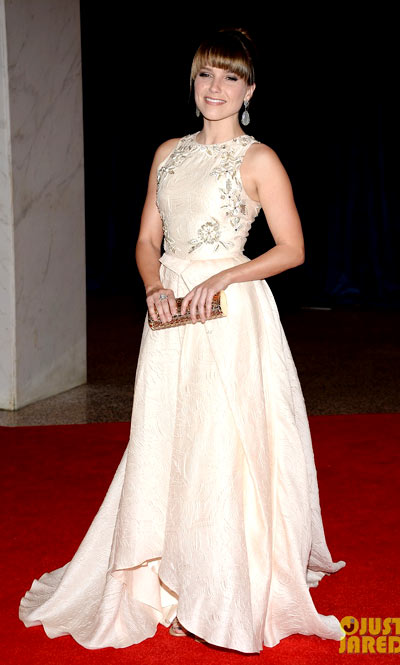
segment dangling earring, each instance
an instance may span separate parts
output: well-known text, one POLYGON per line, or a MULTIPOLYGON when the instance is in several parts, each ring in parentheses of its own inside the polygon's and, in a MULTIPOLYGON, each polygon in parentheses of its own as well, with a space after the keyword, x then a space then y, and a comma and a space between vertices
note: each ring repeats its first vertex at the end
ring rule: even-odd
POLYGON ((249 125, 250 121, 250 116, 247 110, 249 103, 249 101, 248 100, 244 100, 244 105, 245 109, 242 114, 241 119, 242 124, 245 126, 249 125))
POLYGON ((200 117, 201 114, 200 111, 196 105, 196 116, 199 117, 200 117))

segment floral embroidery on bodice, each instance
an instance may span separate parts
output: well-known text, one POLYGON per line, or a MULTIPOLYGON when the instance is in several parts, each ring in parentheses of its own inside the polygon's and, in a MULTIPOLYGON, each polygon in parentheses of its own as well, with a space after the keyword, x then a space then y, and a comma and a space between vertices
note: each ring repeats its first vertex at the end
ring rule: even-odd
POLYGON ((196 141, 197 133, 182 137, 172 152, 158 167, 156 200, 161 219, 164 236, 164 251, 183 258, 203 259, 232 256, 242 254, 252 223, 261 209, 261 205, 249 197, 243 187, 240 174, 240 167, 246 152, 250 145, 258 142, 253 137, 244 135, 219 144, 204 145, 196 141))

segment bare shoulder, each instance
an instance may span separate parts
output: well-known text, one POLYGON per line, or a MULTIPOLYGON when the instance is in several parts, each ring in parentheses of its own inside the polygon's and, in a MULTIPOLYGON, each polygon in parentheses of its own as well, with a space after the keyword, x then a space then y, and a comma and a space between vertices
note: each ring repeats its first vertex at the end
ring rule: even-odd
POLYGON ((290 189, 290 181, 287 173, 283 165, 276 152, 268 145, 261 143, 252 143, 246 152, 241 168, 241 175, 244 188, 248 195, 255 201, 260 201, 267 191, 269 196, 281 188, 290 189))
POLYGON ((276 152, 268 145, 261 143, 253 143, 246 152, 246 164, 251 168, 273 169, 278 167, 282 167, 282 164, 276 152))
POLYGON ((160 144, 155 153, 154 158, 155 165, 157 166, 168 157, 168 156, 174 149, 181 139, 179 138, 172 138, 160 144))

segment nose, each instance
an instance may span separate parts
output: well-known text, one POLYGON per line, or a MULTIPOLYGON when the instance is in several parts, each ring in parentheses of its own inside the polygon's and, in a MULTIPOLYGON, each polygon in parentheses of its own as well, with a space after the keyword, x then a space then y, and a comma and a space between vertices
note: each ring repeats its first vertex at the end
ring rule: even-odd
POLYGON ((221 83, 218 77, 214 76, 211 80, 210 88, 210 92, 220 92, 221 88, 221 83))

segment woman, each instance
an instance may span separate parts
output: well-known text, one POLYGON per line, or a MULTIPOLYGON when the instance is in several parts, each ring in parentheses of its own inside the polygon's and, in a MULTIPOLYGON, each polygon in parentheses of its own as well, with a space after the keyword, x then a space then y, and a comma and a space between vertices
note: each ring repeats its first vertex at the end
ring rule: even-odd
POLYGON ((145 320, 136 375, 129 444, 99 512, 70 564, 39 578, 21 601, 20 616, 27 626, 41 623, 50 637, 68 633, 86 648, 125 647, 155 635, 158 623, 170 628, 171 635, 197 635, 197 639, 250 654, 275 645, 284 637, 297 633, 339 640, 344 634, 337 617, 317 614, 308 589, 345 565, 345 561, 333 562, 325 541, 320 510, 317 479, 306 411, 298 377, 271 291, 264 279, 304 262, 303 235, 288 176, 274 151, 243 132, 238 119, 248 125, 248 104, 256 88, 250 40, 243 30, 221 30, 199 47, 191 67, 197 113, 204 117, 201 131, 163 143, 157 150, 152 165, 136 251, 137 264, 145 286, 149 317, 166 322, 177 312, 176 297, 183 297, 182 312, 190 311, 189 324, 153 331, 145 320), (262 207, 277 245, 252 261, 242 253, 251 224, 262 207), (226 290, 228 316, 211 320, 211 299, 219 291, 226 290), (164 253, 158 251, 164 235, 164 253))

